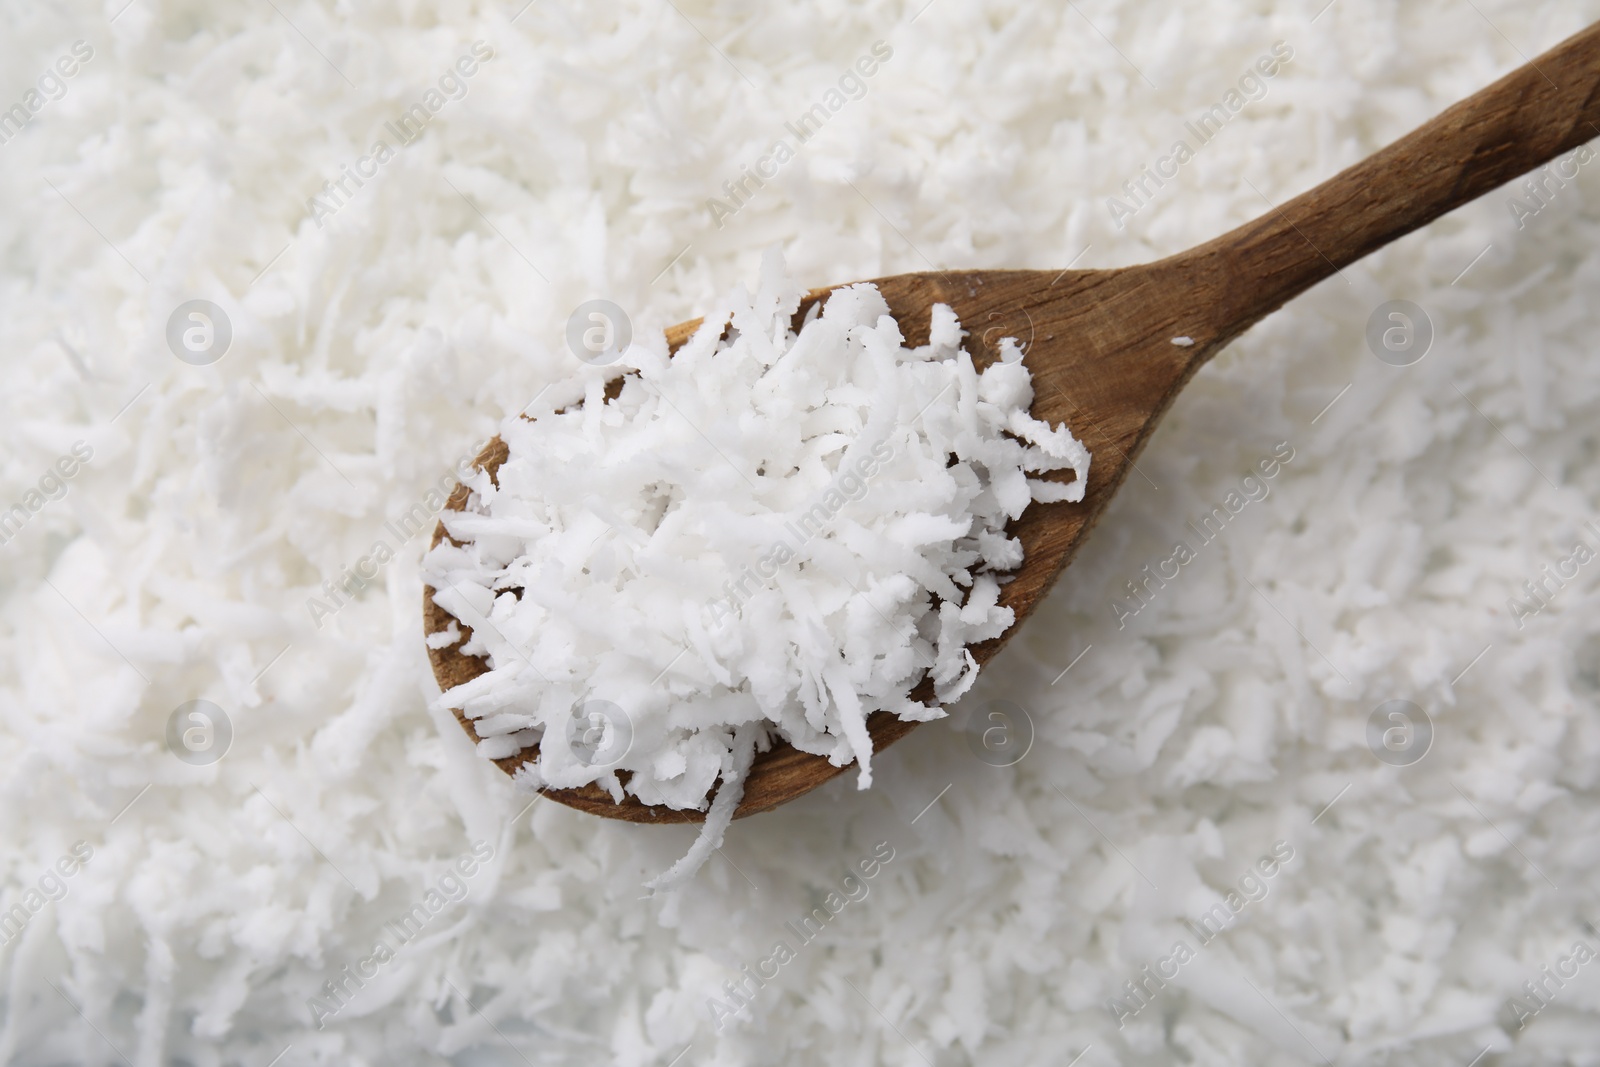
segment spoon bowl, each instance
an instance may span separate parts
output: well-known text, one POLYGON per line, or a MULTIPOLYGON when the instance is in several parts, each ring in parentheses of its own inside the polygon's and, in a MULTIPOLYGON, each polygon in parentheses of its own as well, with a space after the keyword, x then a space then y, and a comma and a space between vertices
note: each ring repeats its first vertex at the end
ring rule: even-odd
MULTIPOLYGON (((1188 381, 1220 349, 1291 298, 1385 245, 1600 134, 1600 25, 1596 23, 1415 131, 1324 183, 1212 241, 1154 263, 1109 270, 999 270, 916 273, 873 279, 911 347, 926 344, 932 305, 948 304, 969 333, 964 345, 980 368, 998 358, 1001 338, 1018 338, 1034 383, 1033 418, 1068 425, 1093 456, 1084 497, 1079 502, 1033 503, 1007 530, 1023 542, 1023 565, 1001 589, 999 603, 1014 610, 1015 622, 1002 636, 970 647, 980 666, 992 659, 1053 585, 1128 475, 1158 422, 1188 381)), ((773 809, 850 769, 778 742, 754 759, 735 818, 773 809)), ((705 812, 646 806, 630 795, 618 804, 599 786, 542 791, 552 799, 592 814, 646 824, 702 822, 705 812)), ((487 671, 485 661, 460 653, 460 643, 428 651, 438 684, 446 691, 487 671)), ((918 725, 879 711, 866 724, 878 753, 918 725)), ((424 588, 423 615, 427 634, 446 629, 453 619, 424 588)), ((507 457, 506 445, 496 437, 475 462, 492 474, 507 457)), ((698 319, 666 330, 669 348, 675 352, 701 324, 698 319)), ((494 761, 510 775, 538 756, 532 749, 494 761)), ((462 511, 470 492, 459 485, 445 507, 462 511)), ((926 681, 912 693, 917 700, 932 700, 932 684, 926 681)), ((471 719, 455 714, 468 736, 478 741, 471 719)), ((800 313, 830 290, 812 290, 800 313)), ((448 536, 440 522, 432 543, 448 536)))

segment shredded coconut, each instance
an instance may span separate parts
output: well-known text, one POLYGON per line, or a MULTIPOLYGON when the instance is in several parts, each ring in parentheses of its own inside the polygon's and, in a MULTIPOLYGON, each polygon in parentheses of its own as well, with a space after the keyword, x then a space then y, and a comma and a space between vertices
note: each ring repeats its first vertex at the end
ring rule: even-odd
POLYGON ((1031 418, 1032 378, 1019 357, 976 370, 951 307, 934 305, 927 345, 908 349, 888 305, 869 282, 843 287, 810 308, 798 333, 792 327, 804 296, 773 249, 756 292, 732 292, 674 357, 631 344, 619 365, 638 369, 605 401, 594 378, 585 404, 502 424, 509 455, 496 472, 475 471, 466 510, 443 515, 448 534, 423 562, 436 601, 473 630, 460 651, 487 659, 491 670, 443 695, 444 704, 473 719, 485 757, 502 758, 539 746, 518 780, 527 789, 602 784, 619 801, 626 792, 651 805, 703 809, 718 777, 725 782, 714 812, 725 826, 734 809, 719 799, 740 788, 750 746, 770 735, 840 766, 858 762, 861 789, 872 783, 867 716, 883 710, 910 721, 942 717, 940 706, 910 695, 928 677, 937 702, 954 701, 972 686, 979 668, 967 646, 999 636, 1016 620, 998 601, 1001 582, 1022 563, 1021 543, 1004 530, 1033 501, 1081 500, 1091 457, 1069 430, 1031 418), (573 712, 597 703, 632 741, 595 750, 568 743, 573 712), (1070 470, 1065 482, 1028 476, 1070 470))
POLYGON ((82 38, 95 52, 0 150, 0 351, 0 502, 30 515, 0 552, 0 920, 0 995, 0 1064, 272 1064, 797 1064, 1293 1064, 1571 1067, 1600 1050, 1600 970, 1553 985, 1578 940, 1594 947, 1600 804, 1600 563, 1561 580, 1600 503, 1600 192, 1591 163, 1564 185, 1519 179, 1311 289, 1235 341, 1184 388, 1073 565, 952 712, 874 761, 872 790, 830 788, 734 826, 687 890, 641 903, 638 885, 689 849, 693 828, 626 825, 518 794, 441 708, 418 632, 419 560, 457 463, 527 399, 573 372, 560 331, 577 305, 601 295, 627 308, 639 336, 706 307, 780 241, 796 276, 833 282, 941 267, 1079 269, 1131 264, 1209 240, 1352 164, 1600 16, 1598 0, 1365 3, 837 4, 828 7, 661 3, 168 5, 18 4, 0 39, 9 107, 82 38), (1296 58, 1119 231, 1105 201, 1200 119, 1277 38, 1296 58), (319 229, 306 205, 480 37, 497 55, 319 229), (1374 309, 1403 296, 1433 316, 1435 352, 1404 369, 1377 360, 1362 333, 1374 309), (163 336, 174 308, 196 297, 221 303, 233 320, 232 348, 211 367, 180 362, 163 336), (1437 735, 1420 763, 1392 767, 1367 747, 1370 716, 1394 697, 1422 705, 1437 735), (182 763, 165 739, 173 712, 203 698, 232 717, 233 747, 211 767, 182 763), (968 745, 1003 700, 1032 716, 1033 749, 1012 768, 986 766, 968 745), (1182 925, 1203 921, 1283 841, 1294 856, 1209 945, 1182 925), (820 131, 802 119, 880 37, 895 51, 820 131), (358 567, 366 577, 318 629, 306 606, 358 567), (93 451, 54 500, 40 481, 82 439, 93 451), (779 136, 797 151, 775 180, 746 180, 779 136), (1271 494, 1203 528, 1253 473, 1271 494), (705 203, 731 179, 745 203, 719 229, 705 203), (1258 466, 1283 440, 1295 458, 1270 480, 1258 466), (1197 551, 1174 578, 1160 567, 1180 540, 1197 551), (1131 582, 1151 603, 1119 629, 1131 582), (1179 938, 1197 954, 1165 979, 1179 938))

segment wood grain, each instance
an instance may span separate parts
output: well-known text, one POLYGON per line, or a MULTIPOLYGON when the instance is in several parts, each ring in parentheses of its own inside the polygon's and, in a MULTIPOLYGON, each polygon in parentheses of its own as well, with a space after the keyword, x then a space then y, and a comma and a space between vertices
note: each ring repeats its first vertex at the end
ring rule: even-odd
MULTIPOLYGON (((1371 252, 1600 134, 1600 24, 1595 24, 1357 165, 1249 223, 1192 250, 1151 264, 1106 271, 957 271, 874 278, 911 346, 925 344, 932 305, 950 304, 970 334, 966 344, 981 367, 996 358, 1000 337, 1022 340, 1035 384, 1034 417, 1068 425, 1093 454, 1085 497, 1080 503, 1035 504, 1009 529, 1024 545, 1024 566, 999 597, 1019 620, 1005 635, 972 648, 979 663, 988 663, 1050 589, 1126 478, 1153 430, 1189 378, 1224 346, 1289 299, 1371 252), (1190 348, 1172 344, 1178 336, 1193 338, 1190 348)), ((848 770, 780 744, 756 758, 737 817, 769 810, 848 770)), ((594 787, 545 791, 554 800, 593 814, 636 822, 702 822, 704 813, 646 807, 630 797, 620 804, 594 787)), ((429 651, 437 681, 446 690, 484 672, 487 665, 451 647, 429 651)), ((880 712, 868 721, 876 752, 916 726, 880 712)), ((424 589, 424 629, 431 635, 452 621, 424 589)), ((496 438, 477 461, 492 472, 505 459, 505 446, 496 438)), ((695 320, 666 331, 673 351, 701 324, 695 320)), ((538 753, 532 750, 496 763, 509 774, 538 753)), ((468 491, 459 487, 447 507, 463 507, 468 491)), ((471 721, 457 712, 462 728, 476 741, 471 721)), ((931 685, 914 694, 930 700, 931 685)), ((433 543, 446 536, 441 522, 433 543)))

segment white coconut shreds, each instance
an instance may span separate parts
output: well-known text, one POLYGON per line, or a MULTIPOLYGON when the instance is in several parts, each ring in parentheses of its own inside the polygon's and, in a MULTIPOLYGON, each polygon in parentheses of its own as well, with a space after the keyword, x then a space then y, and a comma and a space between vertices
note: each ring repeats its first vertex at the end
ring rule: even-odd
MULTIPOLYGON (((1600 162, 1498 191, 1330 278, 1249 331, 1187 384, 1067 573, 962 700, 875 759, 870 791, 842 778, 776 811, 736 822, 689 887, 641 901, 640 882, 685 855, 696 828, 625 825, 518 793, 441 708, 419 635, 425 532, 392 534, 527 398, 582 369, 560 339, 574 308, 600 297, 625 307, 640 338, 710 308, 779 242, 795 277, 831 283, 933 269, 1113 267, 1170 255, 1261 216, 1600 17, 1600 0, 1190 0, 913 0, 751 5, 715 0, 413 0, 400 4, 13 1, 0 8, 0 110, 36 98, 26 129, 0 146, 0 505, 41 504, 0 548, 0 920, 22 906, 26 927, 0 936, 0 1064, 226 1067, 788 1067, 792 1065, 1169 1067, 1593 1067, 1600 1044, 1600 959, 1552 982, 1600 914, 1600 562, 1588 562, 1520 626, 1506 602, 1564 567, 1600 506, 1600 162), (320 228, 306 206, 481 38, 496 54, 320 228), (1280 39, 1295 54, 1171 179, 1142 180, 1280 39), (180 363, 164 340, 172 310, 194 297, 218 302, 232 319, 232 347, 211 367, 180 363), (1367 746, 1373 711, 1399 697, 1425 707, 1436 733, 1420 763, 1387 766, 1367 746), (1365 340, 1375 310, 1399 298, 1426 309, 1433 350, 1409 368, 1380 362, 1365 340), (234 736, 219 763, 182 764, 165 741, 174 711, 197 698, 226 710, 234 736), (1203 947, 1187 932, 1282 843, 1295 851, 1222 935, 1203 947), (1010 768, 974 757, 995 701, 1029 713, 1033 746, 1010 768), (803 144, 789 131, 880 39, 893 53, 803 144), (799 151, 717 225, 706 205, 782 138, 799 151), (307 609, 382 539, 395 554, 318 626, 307 609), (1108 1010, 1148 968, 1164 984, 1122 1025, 1108 1010), (95 52, 59 93, 38 80, 82 38, 95 52), (1293 457, 1253 500, 1240 482, 1283 442, 1293 457), (1209 544, 1187 531, 1232 495, 1241 509, 1209 544), (1127 182, 1152 194, 1119 229, 1106 208, 1127 182), (81 439, 93 454, 60 489, 43 478, 81 439), (1111 606, 1148 579, 1145 605, 1121 627, 1111 606), (791 931, 819 909, 840 908, 806 944, 791 931), (1159 578, 1181 538, 1196 552, 1172 580, 1159 578), (1172 945, 1181 936, 1197 951, 1170 980, 1172 945)), ((1021 316, 967 328, 1026 330, 1021 316)))
POLYGON ((444 694, 444 704, 473 718, 484 757, 501 758, 540 744, 518 780, 527 789, 601 783, 619 800, 626 790, 648 805, 704 809, 718 775, 738 799, 734 729, 745 723, 840 766, 859 761, 861 789, 872 783, 866 717, 879 710, 921 722, 944 714, 909 694, 928 675, 939 703, 958 700, 979 674, 968 645, 1001 635, 1014 621, 1013 610, 996 605, 1002 581, 1023 562, 1021 543, 1004 532, 1032 501, 1081 500, 1091 457, 1069 431, 1031 418, 1032 382, 1014 338, 1001 339, 1002 359, 978 372, 961 346, 962 330, 950 306, 934 305, 928 344, 910 350, 877 288, 866 282, 837 290, 810 308, 798 334, 791 327, 803 295, 772 250, 756 291, 730 293, 671 360, 638 344, 624 352, 621 393, 604 403, 595 377, 584 404, 501 424, 509 455, 494 476, 477 471, 465 511, 443 514, 449 534, 423 561, 437 603, 473 629, 461 652, 486 658, 490 671, 444 694), (610 711, 602 728, 620 732, 595 748, 568 744, 572 717, 593 701, 610 711), (1070 469, 1064 483, 1028 475, 1070 469))

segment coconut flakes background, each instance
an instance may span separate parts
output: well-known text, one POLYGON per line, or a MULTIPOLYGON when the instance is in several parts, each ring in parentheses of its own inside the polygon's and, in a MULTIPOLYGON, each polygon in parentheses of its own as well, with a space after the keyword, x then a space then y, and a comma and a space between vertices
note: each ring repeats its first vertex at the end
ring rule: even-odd
POLYGON ((95 55, 0 153, 1 505, 10 507, 79 439, 94 457, 0 552, 0 876, 8 909, 80 840, 94 855, 0 952, 0 1061, 21 1062, 467 1063, 1067 1062, 1108 1063, 1469 1063, 1595 1063, 1600 993, 1590 964, 1518 1033, 1505 1000, 1591 933, 1600 824, 1600 627, 1591 565, 1519 630, 1505 602, 1570 551, 1596 510, 1600 212, 1587 168, 1519 229, 1502 190, 1345 272, 1257 328, 1199 375, 1175 406, 1067 579, 945 724, 929 724, 878 761, 873 791, 832 788, 731 830, 723 851, 675 903, 638 901, 638 883, 686 848, 692 828, 631 828, 520 800, 439 713, 418 630, 420 537, 385 535, 494 426, 553 382, 586 375, 560 341, 571 309, 599 294, 627 308, 642 332, 694 315, 781 242, 795 277, 817 284, 937 267, 1114 266, 1178 251, 1246 220, 1358 159, 1599 16, 1600 4, 1313 4, 842 5, 750 11, 707 4, 412 4, 403 9, 225 6, 6 4, 1 107, 82 38, 95 55), (1104 1004, 1279 840, 1296 851, 1262 898, 1119 1032, 1104 1004), (416 139, 319 229, 304 204, 480 38, 495 54, 416 139), (895 852, 870 886, 718 1035, 705 1006, 882 840, 895 852), (1122 229, 1104 204, 1281 39, 1295 58, 1122 229), (719 230, 704 205, 881 39, 894 53, 851 101, 719 230), (493 855, 409 945, 318 1031, 306 1002, 432 890, 477 840, 493 855), (1282 441, 1295 458, 1121 630, 1109 605, 1282 441), (1438 332, 1431 354, 1407 369, 1376 361, 1362 337, 1373 308, 1398 297, 1426 307, 1438 332), (1437 732, 1429 755, 1406 769, 1374 760, 1364 733, 1374 707, 1398 697, 1425 707, 1437 732), (215 366, 181 364, 164 344, 171 310, 197 296, 224 307, 235 337, 215 366), (223 707, 235 736, 220 764, 187 766, 163 742, 172 710, 195 698, 223 707), (1016 767, 988 767, 967 744, 996 699, 1025 708, 1038 735, 1016 767), (306 602, 387 536, 395 554, 361 596, 314 628, 306 602))

